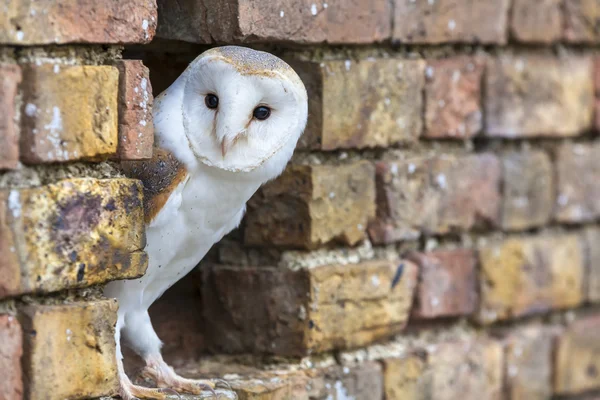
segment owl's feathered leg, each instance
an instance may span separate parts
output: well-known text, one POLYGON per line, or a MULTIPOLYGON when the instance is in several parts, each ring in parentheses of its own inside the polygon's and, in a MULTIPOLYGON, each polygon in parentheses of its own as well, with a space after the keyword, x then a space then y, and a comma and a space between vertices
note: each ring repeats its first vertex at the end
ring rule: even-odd
POLYGON ((160 352, 161 343, 153 328, 147 311, 131 311, 125 314, 125 325, 123 331, 126 341, 132 349, 144 359, 146 365, 142 372, 143 377, 154 381, 157 387, 178 392, 196 394, 200 394, 204 391, 209 391, 216 399, 216 394, 214 390, 217 382, 222 382, 224 381, 197 380, 187 379, 180 376, 164 361, 160 352))

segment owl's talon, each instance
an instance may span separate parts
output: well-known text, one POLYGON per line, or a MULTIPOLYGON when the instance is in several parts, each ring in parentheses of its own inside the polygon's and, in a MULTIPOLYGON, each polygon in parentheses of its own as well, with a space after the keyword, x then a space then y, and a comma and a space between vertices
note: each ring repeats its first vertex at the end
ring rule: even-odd
POLYGON ((182 399, 181 394, 174 390, 175 389, 167 388, 162 388, 158 390, 160 392, 167 395, 172 395, 176 396, 180 399, 182 399))

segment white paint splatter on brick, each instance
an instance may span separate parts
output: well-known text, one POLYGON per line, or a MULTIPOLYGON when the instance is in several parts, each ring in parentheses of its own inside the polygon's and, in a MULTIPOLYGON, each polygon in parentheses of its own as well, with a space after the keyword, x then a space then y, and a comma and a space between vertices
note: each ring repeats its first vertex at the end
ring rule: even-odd
POLYGON ((10 211, 11 211, 14 218, 19 218, 21 214, 21 212, 20 193, 16 190, 11 190, 8 197, 8 207, 10 211))
POLYGON ((36 105, 32 103, 28 103, 25 108, 25 111, 26 115, 31 117, 35 116, 35 115, 37 111, 37 107, 36 105))
POLYGON ((316 16, 318 12, 318 10, 316 4, 313 3, 311 6, 311 14, 314 16, 316 16))

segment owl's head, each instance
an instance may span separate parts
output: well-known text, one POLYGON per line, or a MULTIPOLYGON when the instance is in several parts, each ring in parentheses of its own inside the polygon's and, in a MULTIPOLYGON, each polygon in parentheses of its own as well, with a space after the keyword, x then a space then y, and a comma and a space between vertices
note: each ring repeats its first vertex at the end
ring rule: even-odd
POLYGON ((251 171, 264 163, 285 147, 293 149, 306 126, 307 116, 307 93, 302 81, 289 65, 271 54, 242 47, 228 46, 211 49, 203 53, 192 62, 185 72, 185 83, 182 106, 184 129, 191 148, 197 159, 207 165, 230 171, 251 171))

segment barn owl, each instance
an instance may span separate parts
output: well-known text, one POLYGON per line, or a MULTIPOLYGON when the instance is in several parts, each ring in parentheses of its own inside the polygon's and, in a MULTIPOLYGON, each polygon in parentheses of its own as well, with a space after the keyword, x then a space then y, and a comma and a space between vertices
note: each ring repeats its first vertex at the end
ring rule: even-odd
POLYGON ((147 251, 150 263, 145 274, 141 279, 117 281, 108 284, 104 292, 107 297, 118 298, 119 306, 115 337, 121 397, 127 400, 135 398, 165 398, 165 389, 196 394, 203 390, 212 390, 215 385, 212 381, 186 379, 177 375, 161 356, 161 342, 152 326, 148 312, 149 306, 170 287, 196 266, 214 244, 239 224, 245 211, 245 203, 262 184, 278 176, 286 166, 306 125, 308 111, 306 90, 301 80, 291 67, 272 54, 235 46, 210 49, 197 57, 171 86, 156 98, 153 113, 155 128, 155 146, 153 160, 132 162, 125 166, 126 173, 144 182, 147 251), (143 375, 154 380, 158 389, 152 389, 134 385, 124 372, 121 349, 121 340, 145 360, 143 375))

